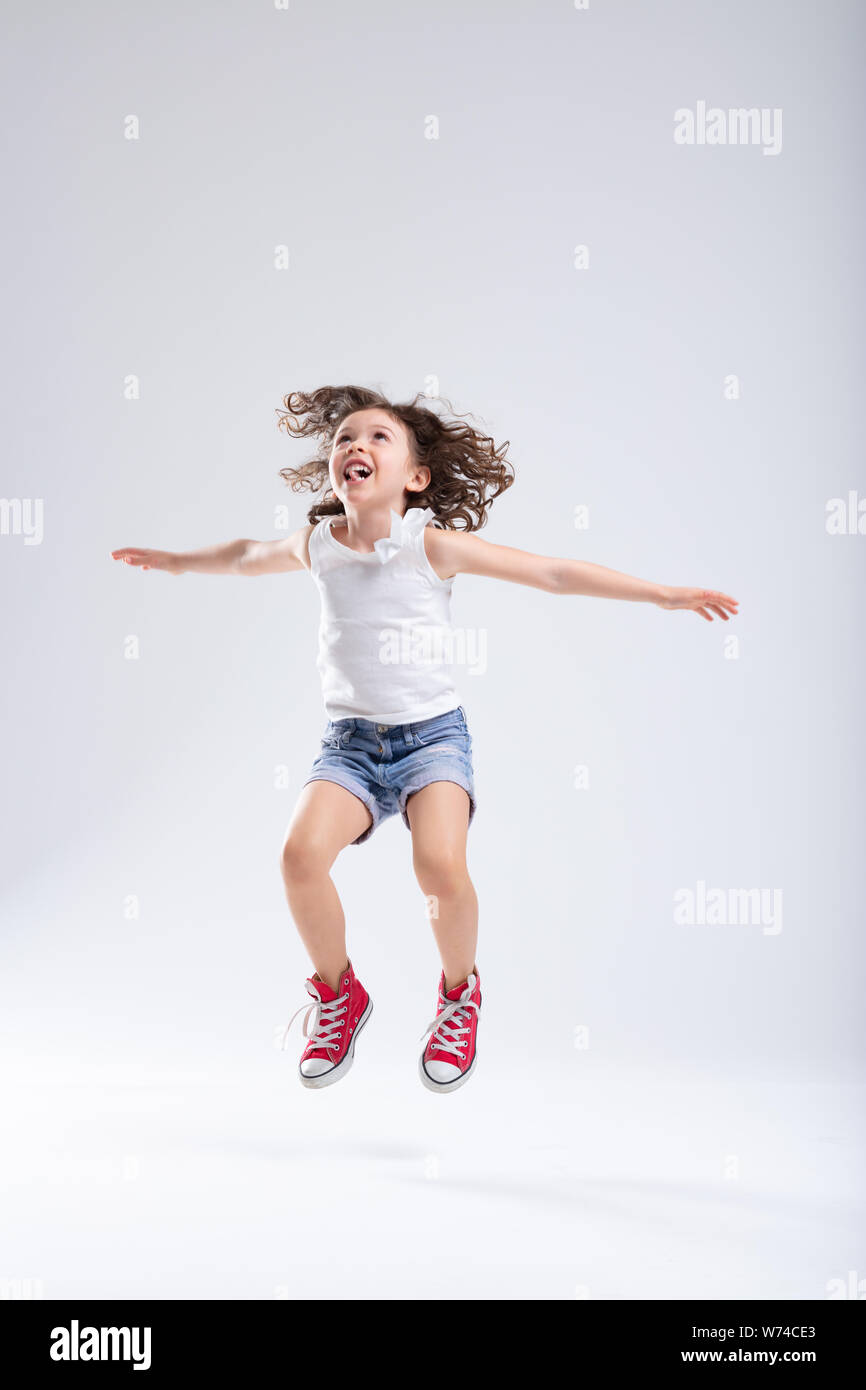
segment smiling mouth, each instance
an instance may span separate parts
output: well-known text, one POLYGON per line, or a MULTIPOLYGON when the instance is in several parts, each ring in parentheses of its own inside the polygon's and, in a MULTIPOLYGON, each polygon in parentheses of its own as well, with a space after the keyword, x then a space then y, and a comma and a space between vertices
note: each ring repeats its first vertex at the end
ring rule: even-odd
POLYGON ((372 470, 368 465, 357 462, 349 463, 344 472, 344 481, 349 482, 359 482, 371 476, 372 470))

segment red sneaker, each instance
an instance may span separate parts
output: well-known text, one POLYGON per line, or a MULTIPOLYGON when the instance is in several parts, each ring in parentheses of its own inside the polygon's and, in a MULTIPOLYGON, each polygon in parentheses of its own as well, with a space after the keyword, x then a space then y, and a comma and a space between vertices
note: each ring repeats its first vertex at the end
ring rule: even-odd
POLYGON ((466 980, 444 993, 445 976, 442 970, 439 983, 439 1002, 437 1016, 427 1027, 422 1038, 432 1033, 418 1064, 422 1082, 430 1091, 441 1093, 456 1090, 467 1081, 474 1071, 476 1060, 476 1043, 481 1001, 480 978, 476 972, 469 975, 466 980))
POLYGON ((373 1004, 367 992, 356 977, 350 959, 341 976, 339 996, 317 973, 305 980, 305 987, 315 1002, 296 1011, 285 1030, 283 1046, 294 1018, 306 1007, 303 1034, 309 1039, 299 1064, 300 1083, 309 1088, 321 1088, 342 1079, 351 1069, 357 1037, 372 1012, 373 1004), (310 1014, 314 1014, 312 1031, 307 1029, 310 1014))

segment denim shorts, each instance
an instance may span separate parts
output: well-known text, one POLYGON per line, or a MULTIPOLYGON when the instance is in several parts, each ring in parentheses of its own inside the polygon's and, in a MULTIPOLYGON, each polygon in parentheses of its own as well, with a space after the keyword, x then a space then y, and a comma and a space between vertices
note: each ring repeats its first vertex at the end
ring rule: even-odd
POLYGON ((321 742, 322 750, 304 784, 317 780, 332 781, 352 792, 364 802, 373 817, 372 824, 352 843, 359 844, 367 840, 380 823, 399 811, 408 829, 412 830, 406 810, 408 796, 435 781, 451 781, 464 788, 470 797, 469 824, 474 817, 476 806, 472 760, 472 743, 463 706, 415 723, 386 725, 355 717, 329 720, 321 742))

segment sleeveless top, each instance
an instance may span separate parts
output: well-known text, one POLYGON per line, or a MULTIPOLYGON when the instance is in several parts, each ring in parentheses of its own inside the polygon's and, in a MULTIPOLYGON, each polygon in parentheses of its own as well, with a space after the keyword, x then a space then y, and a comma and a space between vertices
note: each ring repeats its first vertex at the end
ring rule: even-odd
POLYGON ((344 518, 329 515, 318 522, 309 536, 310 573, 320 593, 321 611, 317 664, 327 716, 332 720, 355 717, 385 724, 411 723, 453 710, 460 702, 453 681, 453 632, 449 607, 454 576, 443 581, 429 564, 424 545, 424 528, 435 516, 431 508, 408 508, 403 518, 391 510, 391 535, 376 541, 372 553, 355 553, 333 535, 332 524, 344 518))

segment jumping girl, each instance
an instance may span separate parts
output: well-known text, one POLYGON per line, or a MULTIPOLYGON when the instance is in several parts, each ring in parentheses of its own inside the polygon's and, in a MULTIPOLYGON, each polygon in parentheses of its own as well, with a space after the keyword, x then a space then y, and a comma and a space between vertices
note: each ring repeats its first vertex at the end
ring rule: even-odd
POLYGON ((322 599, 317 661, 328 725, 289 822, 282 851, 282 872, 289 909, 315 971, 304 983, 314 1002, 307 1004, 299 1076, 304 1087, 321 1088, 342 1079, 351 1067, 358 1035, 372 1014, 372 1001, 347 955, 345 916, 329 870, 343 847, 365 842, 385 819, 399 812, 412 837, 414 871, 425 898, 441 960, 437 1014, 421 1037, 427 1040, 419 1059, 420 1081, 436 1095, 454 1092, 474 1074, 481 994, 477 963, 478 903, 466 864, 466 836, 476 810, 471 737, 453 680, 450 596, 455 576, 464 573, 526 585, 554 594, 616 598, 693 611, 707 621, 738 612, 737 600, 714 590, 665 586, 574 559, 545 556, 487 542, 474 535, 486 522, 489 506, 514 480, 513 468, 490 437, 434 411, 419 392, 410 404, 395 404, 376 391, 345 385, 286 395, 278 424, 293 436, 319 440, 314 458, 280 474, 291 488, 316 493, 305 524, 283 540, 240 540, 184 554, 123 547, 112 558, 145 569, 249 576, 308 570, 322 599))

